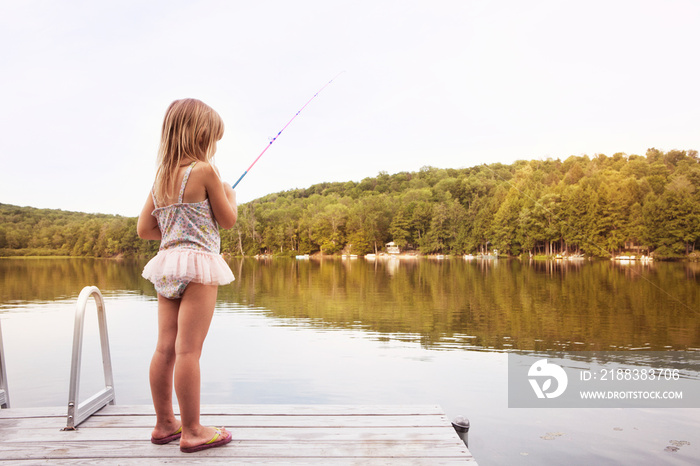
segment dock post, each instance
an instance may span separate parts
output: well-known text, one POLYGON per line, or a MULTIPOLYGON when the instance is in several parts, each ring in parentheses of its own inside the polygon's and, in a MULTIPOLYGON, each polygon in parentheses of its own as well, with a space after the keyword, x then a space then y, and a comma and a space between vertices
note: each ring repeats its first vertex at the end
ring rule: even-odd
POLYGON ((468 434, 470 427, 470 421, 461 415, 456 417, 452 422, 452 425, 458 435, 463 442, 468 448, 468 434))

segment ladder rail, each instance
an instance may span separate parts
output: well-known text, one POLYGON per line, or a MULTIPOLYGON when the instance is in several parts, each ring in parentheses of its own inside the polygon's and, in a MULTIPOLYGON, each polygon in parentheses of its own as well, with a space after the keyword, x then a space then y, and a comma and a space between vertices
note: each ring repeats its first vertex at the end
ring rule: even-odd
POLYGON ((99 289, 94 286, 87 286, 82 289, 77 301, 74 328, 74 333, 69 392, 67 420, 66 430, 74 430, 81 423, 107 404, 115 405, 115 398, 112 367, 109 345, 104 299, 99 289), (88 302, 91 297, 95 299, 96 304, 101 348, 105 388, 81 403, 79 403, 79 392, 81 365, 85 310, 88 302))
POLYGON ((8 386, 6 370, 6 366, 4 356, 4 349, 2 337, 2 329, 0 324, 0 409, 6 408, 10 408, 10 403, 8 386))

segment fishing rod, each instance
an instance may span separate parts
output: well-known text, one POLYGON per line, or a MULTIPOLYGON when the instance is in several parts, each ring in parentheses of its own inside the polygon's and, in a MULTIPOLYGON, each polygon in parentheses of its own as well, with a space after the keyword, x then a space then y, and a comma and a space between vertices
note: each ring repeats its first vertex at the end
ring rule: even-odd
POLYGON ((232 187, 235 188, 240 182, 244 177, 252 168, 262 156, 277 139, 281 134, 291 123, 304 109, 311 101, 315 98, 343 72, 341 72, 329 81, 315 93, 287 123, 277 134, 275 137, 271 138, 269 143, 240 177, 232 187))

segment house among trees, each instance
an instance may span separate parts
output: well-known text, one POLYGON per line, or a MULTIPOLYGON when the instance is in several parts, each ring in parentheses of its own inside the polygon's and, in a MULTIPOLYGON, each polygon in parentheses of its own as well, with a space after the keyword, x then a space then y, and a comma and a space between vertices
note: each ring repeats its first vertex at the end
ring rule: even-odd
POLYGON ((386 249, 388 254, 392 255, 396 255, 400 254, 400 249, 393 241, 386 244, 386 249))
POLYGON ((637 253, 648 252, 649 248, 648 246, 643 246, 638 244, 635 240, 629 240, 624 242, 624 251, 629 252, 633 252, 637 253))

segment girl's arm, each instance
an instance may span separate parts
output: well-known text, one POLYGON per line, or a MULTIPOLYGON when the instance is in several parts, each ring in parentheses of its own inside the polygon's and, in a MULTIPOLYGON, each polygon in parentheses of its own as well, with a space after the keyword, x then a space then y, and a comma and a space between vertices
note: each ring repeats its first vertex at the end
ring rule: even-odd
POLYGON ((163 238, 156 219, 152 214, 152 213, 155 208, 152 196, 149 192, 148 198, 139 216, 137 224, 137 233, 140 238, 148 240, 160 240, 163 238))
POLYGON ((211 164, 203 163, 204 181, 205 189, 217 223, 224 229, 229 229, 233 227, 237 220, 237 215, 236 192, 226 183, 222 182, 215 167, 211 164))

